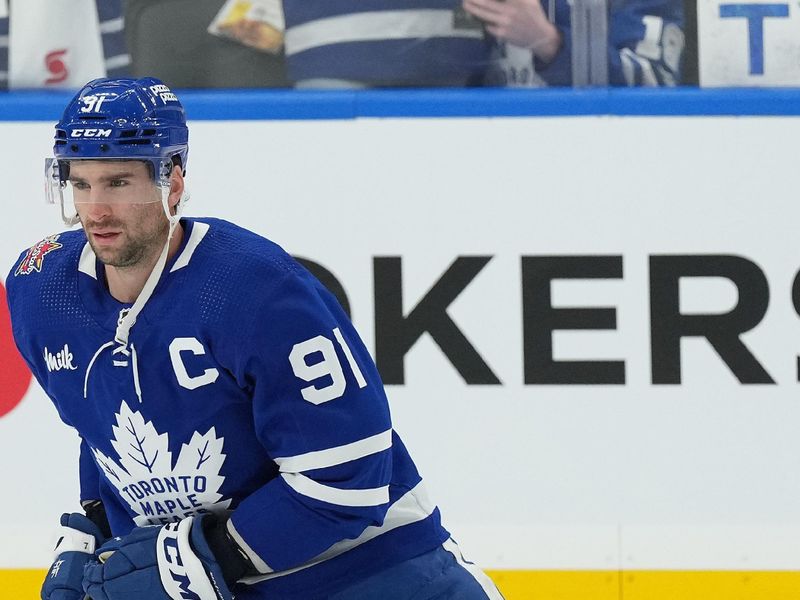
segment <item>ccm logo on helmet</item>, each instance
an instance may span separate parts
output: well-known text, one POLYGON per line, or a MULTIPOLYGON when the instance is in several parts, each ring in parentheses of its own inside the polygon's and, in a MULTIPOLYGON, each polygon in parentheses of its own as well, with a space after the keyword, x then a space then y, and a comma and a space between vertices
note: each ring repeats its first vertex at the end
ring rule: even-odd
POLYGON ((102 129, 91 128, 87 129, 72 129, 70 136, 74 138, 81 138, 98 137, 107 138, 111 137, 112 129, 102 129))

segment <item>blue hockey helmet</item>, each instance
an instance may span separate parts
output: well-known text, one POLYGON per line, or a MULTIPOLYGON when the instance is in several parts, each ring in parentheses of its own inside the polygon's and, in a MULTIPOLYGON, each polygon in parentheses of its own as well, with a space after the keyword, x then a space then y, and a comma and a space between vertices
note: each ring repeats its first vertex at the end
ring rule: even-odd
POLYGON ((69 224, 77 223, 77 217, 70 209, 74 202, 68 182, 70 161, 95 160, 133 160, 144 161, 152 165, 151 173, 155 183, 164 196, 169 193, 171 172, 177 163, 185 173, 188 154, 188 131, 183 107, 177 98, 164 83, 153 77, 138 78, 101 78, 89 82, 70 101, 55 128, 54 157, 45 160, 45 194, 48 202, 61 205, 63 220, 69 224))
POLYGON ((139 78, 103 78, 94 80, 85 85, 69 103, 56 127, 54 154, 56 160, 105 159, 138 159, 151 160, 179 158, 182 169, 186 169, 188 150, 188 131, 183 107, 178 99, 162 81, 152 77, 139 78))

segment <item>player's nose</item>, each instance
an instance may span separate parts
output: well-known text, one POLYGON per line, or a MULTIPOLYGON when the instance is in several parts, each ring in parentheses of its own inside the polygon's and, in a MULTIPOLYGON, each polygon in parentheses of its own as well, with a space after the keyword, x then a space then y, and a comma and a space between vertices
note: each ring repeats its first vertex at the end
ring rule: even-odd
POLYGON ((85 214, 93 220, 99 220, 111 214, 111 205, 99 198, 92 198, 91 201, 85 204, 84 209, 85 214))

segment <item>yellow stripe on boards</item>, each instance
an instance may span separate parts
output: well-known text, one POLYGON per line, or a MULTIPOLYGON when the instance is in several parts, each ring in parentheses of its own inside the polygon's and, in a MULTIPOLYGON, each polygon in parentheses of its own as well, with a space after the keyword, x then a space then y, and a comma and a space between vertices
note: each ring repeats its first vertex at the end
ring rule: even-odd
POLYGON ((665 600, 670 599, 687 600, 800 600, 800 572, 782 571, 727 572, 685 571, 631 571, 622 573, 622 588, 625 600, 665 600))
POLYGON ((495 583, 506 600, 620 600, 620 574, 615 571, 522 571, 486 570, 487 573, 495 583))
POLYGON ((40 589, 47 570, 30 569, 22 570, 12 570, 0 569, 0 600, 38 600, 40 597, 40 589))
MULTIPOLYGON (((623 571, 533 571, 489 570, 488 574, 495 582, 507 600, 800 600, 800 572, 780 571, 623 571)), ((21 570, 0 569, 0 600, 36 600, 46 571, 37 569, 21 570)))
POLYGON ((492 570, 487 571, 507 600, 800 600, 800 572, 786 571, 600 571, 514 571, 492 570))

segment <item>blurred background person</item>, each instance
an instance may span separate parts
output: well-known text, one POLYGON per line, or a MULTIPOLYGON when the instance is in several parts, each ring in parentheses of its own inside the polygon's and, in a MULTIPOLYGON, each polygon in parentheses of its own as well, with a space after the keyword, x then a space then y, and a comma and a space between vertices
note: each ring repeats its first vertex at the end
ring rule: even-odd
MULTIPOLYGON (((569 0, 412 0, 363 0, 359 4, 348 0, 73 0, 67 3, 38 0, 0 0, 0 87, 72 87, 99 76, 155 75, 173 87, 275 87, 324 88, 508 86, 573 86, 571 10, 569 0)), ((684 48, 683 0, 609 0, 609 85, 670 86, 681 82, 681 58, 684 48)))
POLYGON ((105 76, 122 76, 128 74, 130 59, 125 45, 122 0, 71 0, 67 2, 56 2, 41 0, 0 0, 0 88, 77 88, 87 80, 105 76))
POLYGON ((487 40, 483 30, 464 17, 461 0, 340 0, 283 0, 286 27, 285 46, 289 77, 299 88, 340 88, 432 86, 436 87, 481 85, 490 62, 491 43, 487 40))
MULTIPOLYGON (((495 62, 486 81, 491 85, 544 86, 572 86, 572 36, 570 3, 566 0, 463 0, 464 10, 484 23, 487 32, 496 40, 495 62)), ((608 39, 609 84, 615 86, 673 86, 680 83, 680 67, 684 44, 682 0, 609 0, 608 39)))
POLYGON ((219 88, 284 87, 289 85, 286 78, 280 27, 263 26, 262 16, 281 12, 280 0, 127 0, 125 12, 128 44, 132 59, 132 74, 137 77, 154 76, 164 81, 168 86, 184 88, 203 87, 219 88))

